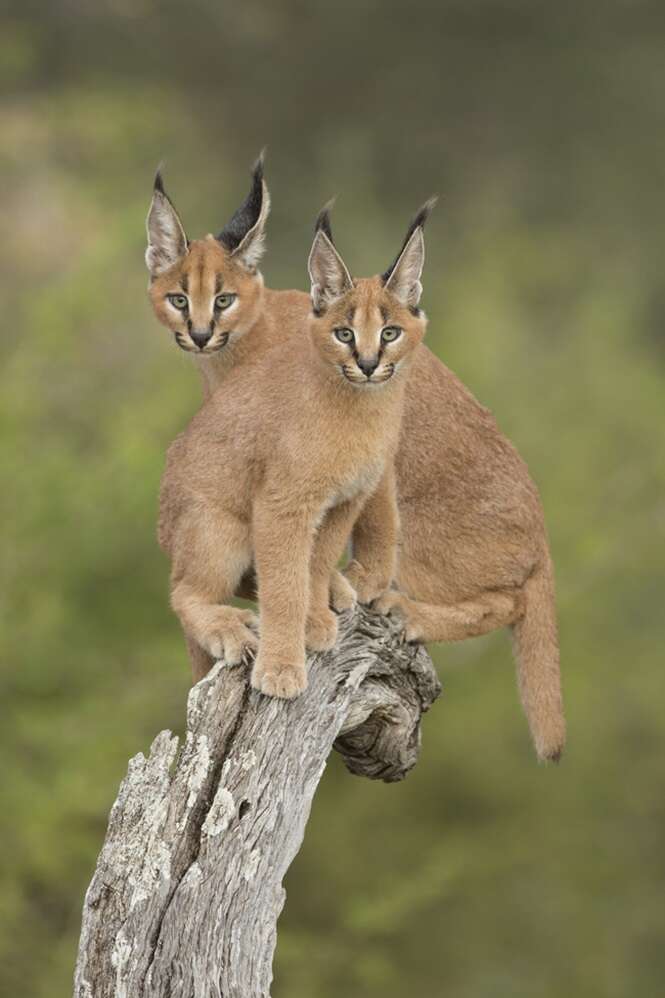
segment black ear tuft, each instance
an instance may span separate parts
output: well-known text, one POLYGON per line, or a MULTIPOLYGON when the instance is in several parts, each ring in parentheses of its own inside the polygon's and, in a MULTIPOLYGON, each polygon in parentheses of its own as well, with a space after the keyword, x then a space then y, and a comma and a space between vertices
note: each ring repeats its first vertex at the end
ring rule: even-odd
POLYGON ((265 148, 261 152, 252 169, 252 184, 249 194, 243 203, 235 212, 231 219, 216 238, 231 252, 234 251, 258 221, 260 216, 263 203, 263 185, 265 148))
POLYGON ((151 203, 146 221, 148 241, 145 259, 152 279, 176 264, 186 254, 189 243, 175 208, 164 188, 160 165, 155 174, 151 203))
POLYGON ((438 200, 438 196, 436 194, 423 204, 412 221, 409 227, 400 249, 395 258, 387 270, 381 275, 381 279, 384 285, 388 281, 402 253, 406 247, 414 232, 419 228, 424 228, 427 220, 438 200))
POLYGON ((162 172, 161 164, 157 170, 155 175, 153 187, 154 191, 166 196, 166 194, 163 183, 162 172))
POLYGON ((330 212, 334 205, 336 199, 332 198, 325 204, 318 214, 315 224, 314 232, 322 231, 332 244, 334 245, 330 219, 330 212))

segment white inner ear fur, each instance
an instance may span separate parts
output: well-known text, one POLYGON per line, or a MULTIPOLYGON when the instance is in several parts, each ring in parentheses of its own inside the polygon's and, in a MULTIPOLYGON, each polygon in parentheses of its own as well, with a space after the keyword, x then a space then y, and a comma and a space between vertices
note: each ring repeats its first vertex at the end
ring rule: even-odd
POLYGON ((152 276, 157 276, 169 269, 183 257, 187 251, 187 238, 178 216, 170 202, 161 192, 155 190, 146 222, 148 245, 145 256, 146 264, 152 276))
POLYGON ((353 282, 344 262, 332 243, 322 231, 317 230, 308 261, 308 268, 311 284, 311 296, 315 310, 328 304, 354 286, 353 282))
POLYGON ((270 210, 270 197, 266 183, 262 180, 262 202, 259 217, 257 221, 233 252, 232 256, 239 259, 250 272, 256 269, 265 251, 265 226, 270 210))
POLYGON ((425 259, 425 247, 422 227, 415 230, 401 254, 386 284, 386 288, 392 292, 405 306, 417 306, 422 294, 422 285, 420 281, 425 259))

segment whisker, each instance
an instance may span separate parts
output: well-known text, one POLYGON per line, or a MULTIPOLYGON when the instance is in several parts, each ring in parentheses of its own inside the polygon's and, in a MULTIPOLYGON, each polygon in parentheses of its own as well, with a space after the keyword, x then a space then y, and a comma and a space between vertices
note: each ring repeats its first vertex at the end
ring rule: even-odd
POLYGON ((177 330, 174 334, 177 343, 181 348, 187 352, 192 352, 193 348, 187 341, 182 333, 177 330))

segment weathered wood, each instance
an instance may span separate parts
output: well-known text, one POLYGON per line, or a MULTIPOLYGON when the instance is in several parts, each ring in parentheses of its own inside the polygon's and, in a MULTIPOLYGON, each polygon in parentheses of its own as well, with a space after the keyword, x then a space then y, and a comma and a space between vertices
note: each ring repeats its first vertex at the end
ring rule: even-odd
POLYGON ((333 746, 353 773, 388 781, 402 779, 418 759, 421 717, 441 691, 430 659, 423 649, 405 644, 387 620, 362 610, 341 619, 341 638, 333 652, 312 658, 308 690, 290 703, 264 697, 249 688, 246 670, 218 665, 189 694, 186 741, 178 753, 178 739, 165 730, 155 738, 147 758, 140 754, 132 759, 110 815, 106 839, 85 899, 74 990, 74 998, 268 998, 277 921, 285 896, 281 881, 300 847, 314 794, 333 746))

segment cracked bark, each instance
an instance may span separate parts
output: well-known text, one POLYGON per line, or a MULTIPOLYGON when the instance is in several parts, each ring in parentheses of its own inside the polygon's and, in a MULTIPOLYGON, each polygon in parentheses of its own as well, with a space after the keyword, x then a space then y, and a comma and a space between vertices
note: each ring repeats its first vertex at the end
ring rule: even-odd
POLYGON ((422 647, 405 645, 388 620, 362 610, 340 619, 340 641, 331 653, 311 658, 308 691, 292 702, 267 699, 249 688, 245 669, 230 669, 220 663, 192 689, 188 700, 186 741, 178 752, 178 739, 166 730, 156 736, 147 758, 140 754, 132 759, 110 814, 106 839, 85 898, 73 998, 269 998, 277 920, 284 902, 283 877, 301 845, 314 794, 332 747, 338 751, 352 773, 386 781, 401 780, 416 762, 420 744, 420 718, 438 696, 441 688, 429 657, 422 647))

